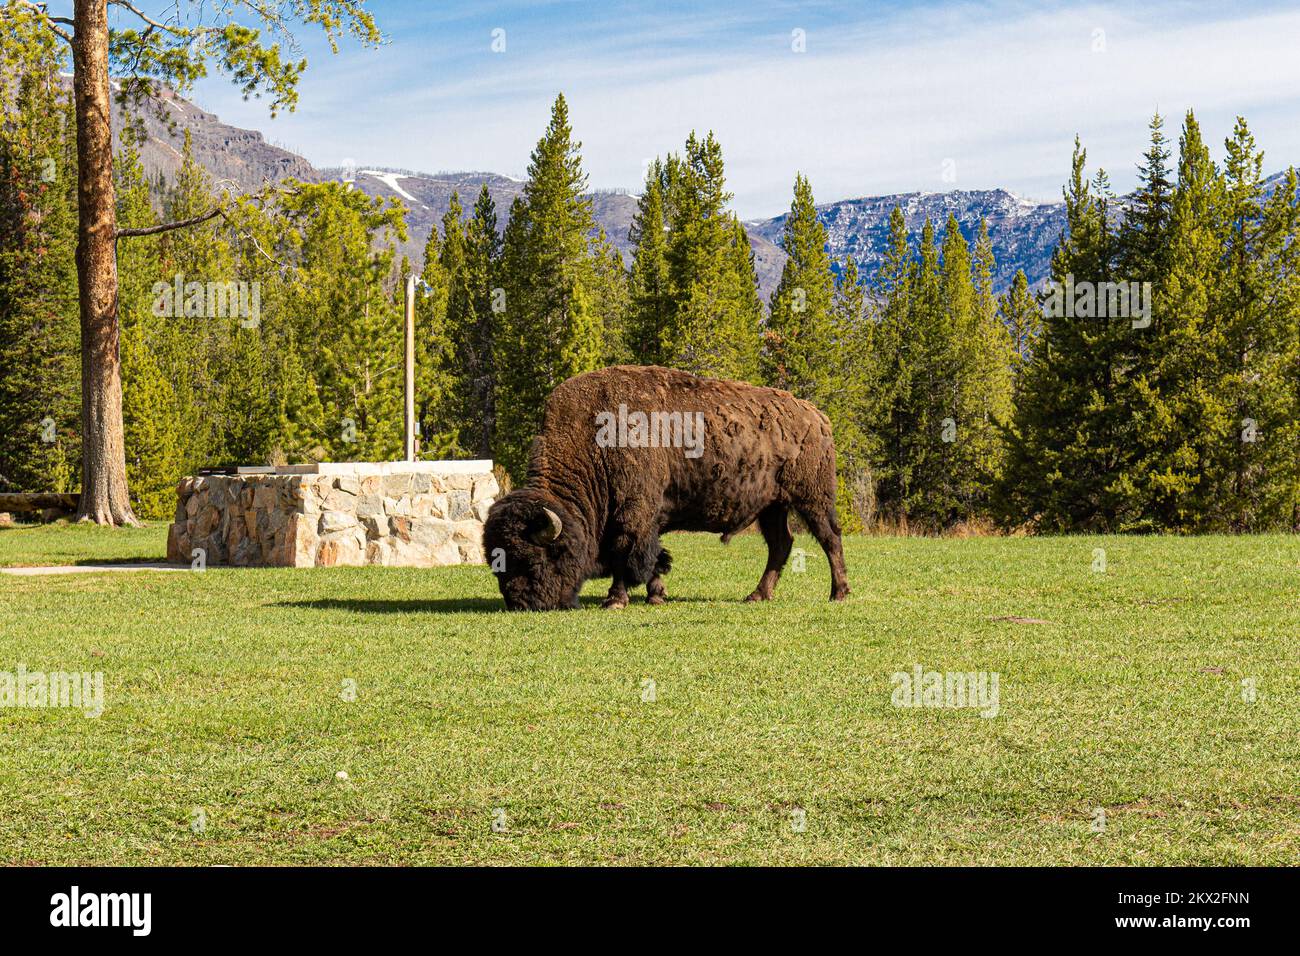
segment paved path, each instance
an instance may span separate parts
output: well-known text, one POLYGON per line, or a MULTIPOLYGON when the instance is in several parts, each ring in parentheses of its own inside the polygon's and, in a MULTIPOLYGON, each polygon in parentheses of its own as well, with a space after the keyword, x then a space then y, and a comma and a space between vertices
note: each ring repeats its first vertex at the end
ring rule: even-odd
POLYGON ((133 564, 112 564, 0 568, 0 574, 19 576, 63 575, 89 573, 143 571, 151 570, 164 571, 177 571, 190 570, 185 566, 162 563, 137 563, 133 564))

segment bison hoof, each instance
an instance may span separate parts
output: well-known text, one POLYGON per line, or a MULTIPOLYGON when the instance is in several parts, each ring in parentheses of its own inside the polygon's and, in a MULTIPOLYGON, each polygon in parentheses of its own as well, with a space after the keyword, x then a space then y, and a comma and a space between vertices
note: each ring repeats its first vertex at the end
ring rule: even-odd
POLYGON ((830 596, 830 600, 834 602, 843 601, 845 600, 850 592, 847 586, 840 590, 833 590, 830 596))
POLYGON ((666 595, 660 594, 649 594, 646 599, 646 605, 657 606, 666 603, 666 595))
POLYGON ((607 609, 623 609, 629 604, 628 599, 625 595, 624 597, 608 597, 602 603, 602 608, 607 609))
POLYGON ((752 603, 770 600, 770 596, 758 590, 756 590, 745 598, 745 603, 752 603))

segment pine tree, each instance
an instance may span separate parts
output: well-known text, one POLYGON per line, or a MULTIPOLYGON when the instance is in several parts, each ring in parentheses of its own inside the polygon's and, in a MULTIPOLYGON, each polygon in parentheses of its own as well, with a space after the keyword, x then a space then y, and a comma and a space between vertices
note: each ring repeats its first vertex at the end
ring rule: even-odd
POLYGON ((668 235, 665 257, 672 305, 660 328, 658 358, 664 364, 702 375, 748 381, 758 381, 758 327, 762 308, 757 296, 751 248, 742 226, 726 208, 732 196, 726 189, 721 147, 711 132, 702 140, 693 133, 688 138, 683 156, 670 155, 662 166, 662 188, 668 235))
POLYGON ((1143 162, 1138 168, 1138 186, 1133 195, 1120 230, 1122 268, 1132 276, 1157 283, 1162 279, 1168 268, 1168 247, 1174 188, 1168 163, 1171 152, 1163 132, 1164 119, 1157 111, 1149 123, 1150 143, 1143 162))
POLYGON ((323 431, 323 415, 314 379, 305 364, 315 358, 302 356, 298 340, 301 324, 293 311, 294 294, 291 287, 296 277, 290 230, 277 207, 246 198, 231 205, 220 222, 220 237, 231 248, 231 277, 248 292, 250 313, 229 324, 230 348, 222 374, 234 385, 222 398, 235 406, 226 415, 233 424, 223 443, 231 461, 277 464, 318 460, 313 434, 323 431), (286 411, 292 407, 303 417, 286 422, 286 411), (260 304, 256 315, 251 314, 254 289, 260 304))
POLYGON ((877 513, 887 521, 895 523, 906 520, 906 504, 911 484, 910 440, 916 429, 916 415, 908 400, 912 387, 915 340, 912 329, 913 257, 904 215, 896 206, 891 212, 886 247, 877 274, 869 307, 875 324, 873 354, 880 369, 878 390, 867 398, 860 413, 860 430, 881 435, 880 447, 873 466, 877 513))
MULTIPOLYGON (((455 368, 454 347, 448 328, 448 310, 452 284, 443 264, 443 247, 436 223, 431 229, 423 251, 423 267, 418 277, 415 314, 416 382, 415 407, 420 456, 436 460, 455 457, 460 452, 457 431, 453 416, 457 376, 455 368)), ((459 196, 453 192, 452 205, 459 207, 459 196)), ((454 217, 459 224, 459 212, 454 217)))
POLYGON ((594 226, 589 200, 585 198, 587 180, 581 164, 580 143, 574 140, 563 95, 556 98, 547 130, 533 152, 522 197, 513 206, 503 245, 502 264, 505 309, 497 355, 497 458, 516 479, 524 475, 531 441, 539 426, 546 396, 565 379, 600 366, 605 339, 606 317, 600 314, 594 291, 598 283, 591 239, 594 226))
MULTIPOLYGON (((475 245, 469 234, 458 192, 452 191, 448 210, 442 219, 443 233, 439 257, 439 270, 446 284, 445 311, 441 365, 446 378, 446 389, 441 417, 452 437, 458 454, 476 454, 480 442, 491 437, 483 434, 483 400, 479 391, 483 384, 477 380, 493 365, 491 361, 484 363, 480 352, 478 302, 480 286, 490 280, 490 265, 478 268, 475 245)), ((495 231, 495 215, 493 211, 493 227, 495 231)))
POLYGON ((989 488, 1001 469, 1003 448, 999 430, 1010 416, 1011 401, 1009 336, 998 318, 991 280, 995 267, 986 228, 982 226, 974 258, 954 216, 949 217, 939 249, 933 224, 927 221, 904 288, 896 276, 906 258, 906 234, 901 214, 894 219, 892 238, 895 247, 886 259, 884 280, 906 304, 885 302, 883 312, 890 320, 878 334, 885 363, 881 391, 887 395, 889 415, 884 431, 892 442, 881 459, 885 510, 909 526, 938 532, 958 522, 984 518, 990 511, 989 488))
POLYGON ((169 519, 174 511, 176 482, 188 471, 183 445, 178 439, 175 391, 156 359, 150 347, 145 326, 134 324, 124 328, 122 344, 124 377, 123 408, 128 477, 131 482, 131 503, 138 517, 158 520, 169 519))
POLYGON ((1262 156, 1244 119, 1238 117, 1232 135, 1226 140, 1223 176, 1224 228, 1218 300, 1223 349, 1220 355, 1222 406, 1229 411, 1235 433, 1216 443, 1209 474, 1228 529, 1236 532, 1294 527, 1298 501, 1297 450, 1300 446, 1300 408, 1296 401, 1300 348, 1297 336, 1297 242, 1300 238, 1294 171, 1266 203, 1263 192, 1262 156))
MULTIPOLYGON (((949 216, 940 246, 936 301, 923 296, 919 302, 929 308, 918 315, 916 326, 920 330, 923 349, 923 390, 913 393, 911 400, 924 409, 923 418, 928 425, 918 436, 923 450, 915 470, 917 501, 909 511, 909 518, 930 529, 941 529, 961 518, 974 458, 973 444, 977 422, 969 407, 978 345, 976 340, 975 297, 968 246, 954 217, 949 216)), ((923 230, 921 263, 929 258, 923 230)))
POLYGON ((834 279, 826 249, 827 239, 825 229, 817 219, 815 204, 808 180, 799 174, 795 179, 793 201, 784 226, 782 246, 787 256, 780 282, 773 295, 768 319, 763 334, 762 369, 766 384, 791 391, 798 396, 823 407, 836 389, 831 377, 832 312, 834 299, 834 279))
POLYGON ((0 65, 5 80, 0 81, 0 491, 75 491, 80 464, 79 352, 75 266, 77 165, 70 100, 57 76, 66 61, 54 38, 42 33, 33 23, 20 19, 8 23, 0 39, 0 65))
MULTIPOLYGON (((187 418, 173 386, 173 369, 166 362, 178 359, 172 341, 171 318, 156 316, 154 286, 161 278, 156 239, 127 243, 118 253, 122 364, 124 441, 131 506, 138 518, 170 519, 175 505, 175 484, 189 469, 194 450, 188 446, 187 418)), ((127 228, 147 227, 157 222, 141 162, 135 126, 128 124, 123 128, 121 149, 114 165, 118 222, 127 228)))
POLYGON ((277 351, 275 402, 275 424, 276 440, 268 455, 267 464, 295 464, 328 460, 329 453, 322 443, 325 432, 325 413, 319 388, 312 373, 306 366, 306 355, 291 338, 285 340, 283 348, 277 351))
POLYGON ((998 304, 994 289, 994 275, 996 271, 996 263, 992 240, 988 228, 987 220, 981 215, 972 261, 975 308, 979 326, 986 329, 995 323, 998 304))
MULTIPOLYGON (((186 459, 197 468, 250 460, 231 446, 241 442, 246 413, 239 404, 259 403, 264 394, 260 382, 235 381, 227 370, 235 351, 236 316, 222 319, 209 316, 206 292, 209 283, 236 281, 234 258, 227 238, 214 220, 195 227, 164 234, 158 239, 133 240, 128 251, 141 265, 125 270, 119 269, 119 280, 129 284, 122 323, 145 322, 151 325, 149 341, 157 356, 161 373, 173 384, 182 420, 179 431, 187 437, 186 459), (179 283, 184 292, 183 300, 171 303, 168 313, 152 323, 154 307, 152 288, 156 281, 168 286, 179 283), (147 265, 152 247, 157 249, 157 265, 147 265)), ((181 166, 162 198, 162 216, 170 222, 200 216, 213 206, 214 192, 209 175, 195 159, 189 130, 184 135, 181 166)), ((142 175, 133 171, 134 189, 143 188, 142 175)))
POLYGON ((723 319, 717 326, 719 348, 717 361, 718 374, 739 380, 758 381, 760 349, 759 328, 763 320, 763 310, 754 263, 754 252, 743 224, 732 215, 731 235, 721 297, 727 304, 723 319))
MULTIPOLYGON (((998 300, 998 321, 1006 328, 1010 338, 1011 353, 1010 357, 1013 386, 1017 397, 1024 369, 1031 359, 1042 328, 1042 309, 1036 294, 1032 292, 1023 269, 1018 269, 1008 290, 998 300)), ((1018 396, 1014 405, 1020 405, 1018 396)))
POLYGON ((668 327, 676 306, 668 267, 664 195, 664 164, 657 159, 649 168, 645 185, 629 234, 629 240, 634 243, 635 249, 628 288, 627 340, 633 360, 641 364, 658 365, 664 362, 661 337, 668 327))
POLYGON ((1126 470, 1133 448, 1127 404, 1116 400, 1116 385, 1131 361, 1124 351, 1131 346, 1131 327, 1110 317, 1079 314, 1063 305, 1075 281, 1101 284, 1113 280, 1117 250, 1114 228, 1110 220, 1108 184, 1103 172, 1090 181, 1085 176, 1086 152, 1076 140, 1070 182, 1064 190, 1067 222, 1053 256, 1052 273, 1057 299, 1043 318, 1043 331, 1021 378, 1021 402, 1015 411, 1007 467, 997 493, 1006 521, 1029 520, 1045 530, 1121 530, 1132 525, 1136 514, 1131 474, 1126 470))
POLYGON ((909 366, 909 387, 898 399, 902 420, 911 424, 901 432, 901 455, 907 482, 897 503, 900 515, 909 524, 932 530, 945 524, 949 505, 946 486, 951 444, 956 438, 954 366, 949 311, 945 306, 940 253, 933 224, 928 218, 923 224, 917 255, 911 267, 906 349, 909 366))
POLYGON ((312 360, 312 371, 324 415, 323 428, 317 439, 328 460, 390 460, 401 454, 403 429, 402 305, 396 291, 401 284, 394 245, 406 234, 401 206, 345 189, 337 182, 302 184, 280 201, 287 225, 286 246, 292 252, 296 274, 287 307, 296 318, 295 338, 312 360))
MULTIPOLYGON (((973 300, 970 315, 956 326, 956 344, 959 354, 959 413, 964 426, 958 446, 964 467, 959 486, 959 516, 965 520, 987 518, 991 510, 990 490, 1000 475, 1004 464, 1005 448, 1002 429, 1009 424, 1013 412, 1012 341, 1008 328, 1000 319, 993 283, 996 264, 986 221, 981 217, 972 263, 973 300)), ((956 219, 949 219, 949 232, 957 228, 956 219)))
POLYGON ((1142 510, 1153 527, 1178 530, 1194 527, 1219 508, 1219 491, 1209 473, 1218 447, 1236 433, 1229 407, 1224 402, 1221 359, 1228 348, 1216 304, 1222 246, 1224 205, 1220 175, 1211 159, 1194 114, 1188 111, 1180 138, 1178 178, 1159 245, 1146 242, 1139 220, 1129 227, 1129 235, 1138 265, 1159 262, 1165 273, 1155 276, 1157 293, 1151 327, 1141 341, 1135 407, 1144 425, 1137 442, 1137 480, 1142 510), (1157 248, 1159 259, 1146 250, 1157 248))
POLYGON ((603 337, 599 366, 626 364, 634 361, 629 338, 629 276, 621 255, 610 241, 602 227, 592 241, 592 260, 593 272, 591 293, 595 310, 603 319, 603 337))
POLYGON ((874 350, 876 346, 875 323, 868 317, 866 295, 855 259, 850 255, 845 262, 836 286, 831 318, 830 353, 828 357, 829 377, 836 387, 823 408, 832 422, 837 454, 838 484, 838 508, 842 523, 848 531, 862 531, 875 521, 876 503, 871 462, 878 450, 879 440, 874 417, 874 401, 880 390, 881 365, 874 350))

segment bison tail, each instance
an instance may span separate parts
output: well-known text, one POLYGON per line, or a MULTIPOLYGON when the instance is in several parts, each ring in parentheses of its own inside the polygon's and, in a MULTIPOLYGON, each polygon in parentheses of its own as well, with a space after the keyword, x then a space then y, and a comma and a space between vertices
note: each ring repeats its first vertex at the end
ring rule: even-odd
POLYGON ((659 575, 664 575, 670 572, 672 564, 672 555, 665 549, 661 549, 656 561, 654 572, 659 575))

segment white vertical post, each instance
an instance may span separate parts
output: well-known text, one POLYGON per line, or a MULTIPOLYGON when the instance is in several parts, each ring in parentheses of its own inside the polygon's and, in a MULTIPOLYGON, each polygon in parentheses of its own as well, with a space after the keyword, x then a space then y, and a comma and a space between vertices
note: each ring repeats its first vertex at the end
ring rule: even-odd
POLYGON ((406 461, 416 461, 415 426, 415 370, 414 366, 415 334, 415 277, 412 273, 407 278, 405 293, 405 373, 404 452, 406 461))

